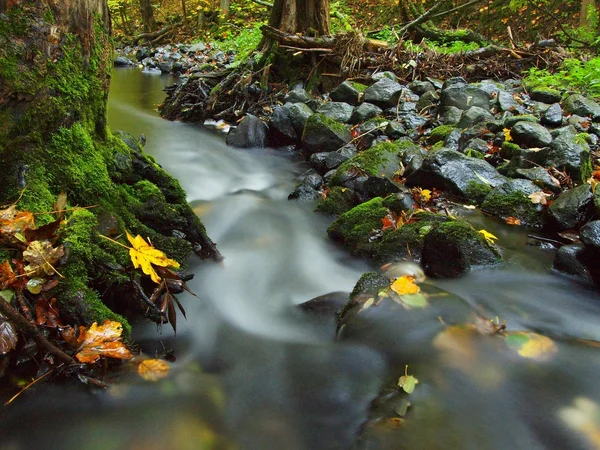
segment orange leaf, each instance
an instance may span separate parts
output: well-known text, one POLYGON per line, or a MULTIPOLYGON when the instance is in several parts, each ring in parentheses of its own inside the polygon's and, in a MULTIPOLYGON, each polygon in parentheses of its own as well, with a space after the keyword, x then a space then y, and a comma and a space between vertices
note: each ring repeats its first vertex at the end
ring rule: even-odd
POLYGON ((17 279, 16 275, 13 270, 9 262, 6 260, 0 264, 0 290, 6 289, 6 288, 11 286, 17 279))
POLYGON ((64 326, 59 316, 59 312, 55 305, 56 301, 56 298, 52 298, 49 302, 46 298, 39 298, 36 302, 35 308, 36 312, 36 325, 45 325, 50 328, 55 328, 58 326, 64 326))
POLYGON ((404 275, 395 280, 391 287, 391 289, 399 295, 408 295, 415 294, 420 292, 420 288, 415 281, 415 276, 411 275, 404 275))
POLYGON ((510 225, 518 226, 522 224, 521 223, 520 219, 510 216, 505 218, 505 222, 510 225))
POLYGON ((141 362, 138 367, 138 374, 143 378, 148 381, 158 381, 159 379, 167 377, 169 372, 170 368, 169 364, 165 361, 160 359, 149 359, 141 362))
POLYGON ((382 230, 385 230, 389 228, 396 228, 396 223, 390 215, 388 213, 388 215, 381 219, 381 221, 383 225, 382 230))
POLYGON ((122 328, 121 323, 107 319, 103 325, 99 326, 94 322, 90 328, 84 334, 80 335, 81 346, 79 351, 76 356, 79 361, 85 363, 93 363, 101 356, 122 359, 131 359, 133 356, 121 340, 122 328))

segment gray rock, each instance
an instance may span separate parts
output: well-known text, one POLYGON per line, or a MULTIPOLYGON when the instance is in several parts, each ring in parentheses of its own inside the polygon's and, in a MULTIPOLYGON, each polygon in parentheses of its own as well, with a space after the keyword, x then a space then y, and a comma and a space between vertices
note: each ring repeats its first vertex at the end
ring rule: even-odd
POLYGON ((147 58, 151 57, 152 55, 151 51, 146 47, 140 47, 136 52, 136 59, 141 62, 142 61, 147 58))
POLYGON ((123 67, 124 66, 128 66, 133 65, 133 62, 127 58, 123 56, 117 56, 114 61, 114 65, 118 67, 119 66, 123 67))
POLYGON ((540 191, 540 188, 531 181, 523 179, 507 180, 507 182, 493 189, 485 198, 481 206, 482 211, 500 218, 504 220, 508 217, 514 217, 520 220, 523 225, 532 226, 541 226, 543 223, 542 216, 543 206, 540 204, 534 204, 528 196, 536 192, 540 191))
POLYGON ((385 134, 392 139, 397 139, 401 137, 406 136, 407 134, 406 130, 402 124, 402 123, 393 120, 389 122, 385 130, 385 134))
POLYGON ((515 124, 510 131, 510 134, 515 144, 531 148, 545 147, 551 144, 553 140, 551 134, 544 126, 534 122, 521 121, 515 124))
POLYGON ((414 112, 406 112, 398 114, 398 120, 405 125, 406 129, 409 130, 416 129, 423 126, 427 123, 428 119, 414 112))
POLYGON ((546 189, 558 193, 562 191, 560 184, 557 179, 551 176, 546 169, 538 166, 530 168, 517 168, 514 176, 532 181, 535 185, 542 189, 546 189))
POLYGON ((563 101, 563 108, 567 113, 590 117, 595 121, 600 121, 600 105, 594 101, 579 94, 572 94, 563 101))
POLYGON ((242 148, 264 148, 266 145, 268 137, 269 127, 263 121, 251 114, 247 114, 242 120, 237 127, 231 128, 227 136, 226 141, 227 145, 242 148))
POLYGON ((171 73, 173 68, 173 62, 169 61, 161 61, 159 62, 158 63, 158 67, 161 71, 163 73, 171 73))
POLYGON ((559 91, 552 89, 542 88, 538 87, 532 89, 529 93, 531 99, 535 101, 542 102, 548 104, 553 104, 561 101, 561 95, 559 91))
POLYGON ((307 103, 312 101, 313 97, 308 94, 304 88, 300 85, 296 85, 285 95, 284 99, 284 103, 307 103))
POLYGON ((555 103, 549 107, 545 112, 541 114, 541 124, 552 127, 557 127, 562 125, 563 117, 563 112, 561 107, 559 103, 555 103))
MULTIPOLYGON (((465 154, 469 156, 475 156, 471 153, 476 152, 482 156, 486 154, 489 149, 486 141, 482 139, 478 138, 473 138, 466 143, 462 151, 465 154)), ((447 145, 444 146, 448 147, 447 145)))
POLYGON ((289 200, 297 200, 301 202, 310 202, 321 199, 322 197, 319 190, 323 184, 323 178, 317 173, 311 170, 302 175, 302 180, 295 189, 288 197, 289 200))
POLYGON ((495 168, 485 161, 480 159, 469 157, 453 150, 443 148, 435 150, 431 150, 424 159, 421 168, 409 175, 406 182, 410 186, 417 186, 427 188, 435 188, 446 190, 463 198, 469 198, 469 191, 473 184, 487 184, 492 187, 502 184, 507 180, 495 168))
POLYGON ((325 114, 328 117, 339 122, 344 123, 348 123, 353 113, 354 107, 346 103, 342 102, 329 102, 320 106, 317 110, 317 112, 325 114))
POLYGON ((454 278, 462 275, 473 268, 498 264, 501 260, 499 254, 489 245, 485 241, 478 232, 467 223, 460 221, 450 221, 433 227, 425 236, 422 255, 422 261, 426 274, 433 277, 454 278))
POLYGON ((421 96, 427 92, 435 91, 435 87, 434 86, 431 82, 427 81, 421 81, 417 80, 412 82, 408 85, 409 89, 419 96, 421 96))
POLYGON ((501 111, 517 111, 522 107, 514 98, 514 94, 509 92, 503 91, 499 91, 497 97, 497 105, 501 111))
POLYGON ((588 220, 593 211, 592 204, 592 194, 590 185, 585 184, 564 192, 554 200, 548 209, 548 213, 551 226, 560 230, 577 229, 588 220))
POLYGON ((382 79, 387 79, 395 81, 397 81, 397 79, 396 75, 392 72, 388 71, 383 71, 385 72, 379 72, 372 75, 371 77, 374 81, 378 81, 382 79))
POLYGON ((330 93, 330 99, 337 102, 342 102, 350 104, 355 106, 359 104, 360 92, 354 85, 354 84, 348 81, 345 81, 338 86, 330 93))
POLYGON ((353 124, 357 124, 365 121, 377 116, 382 113, 382 109, 375 105, 367 102, 365 102, 359 106, 354 109, 350 118, 349 122, 353 124))
POLYGON ((588 282, 593 282, 593 276, 586 263, 585 252, 585 246, 580 244, 572 244, 570 245, 564 245, 558 249, 557 253, 556 253, 553 266, 555 270, 575 277, 588 282))
POLYGON ((462 136, 462 132, 458 129, 455 129, 450 133, 446 137, 444 141, 444 147, 457 151, 461 150, 460 149, 460 141, 462 136))
POLYGON ((348 129, 342 124, 329 118, 320 113, 316 113, 308 118, 302 136, 302 142, 304 149, 309 153, 336 151, 351 141, 352 137, 348 129))
POLYGON ((589 128, 590 124, 589 118, 581 116, 574 114, 567 118, 567 124, 571 126, 579 133, 587 132, 589 128))
POLYGON ((526 122, 530 122, 537 123, 539 122, 538 118, 533 115, 529 114, 525 114, 523 115, 518 115, 512 116, 512 115, 505 118, 503 126, 506 128, 512 128, 516 123, 524 121, 526 122))
POLYGON ((589 222, 582 227, 580 231, 580 239, 585 245, 600 249, 600 220, 595 220, 589 222))
POLYGON ((442 106, 454 106, 460 109, 465 110, 473 106, 476 106, 488 110, 490 109, 490 96, 485 90, 480 87, 473 85, 468 85, 461 79, 451 83, 449 81, 457 79, 449 79, 444 85, 441 92, 440 102, 442 106))
POLYGON ((467 128, 473 126, 474 124, 488 120, 493 120, 494 116, 486 109, 481 108, 476 106, 474 106, 462 112, 461 118, 457 126, 460 128, 467 128))
POLYGON ((404 87, 395 81, 385 77, 372 85, 365 91, 363 101, 374 104, 383 108, 396 106, 399 100, 402 91, 404 87))
POLYGON ((328 152, 314 153, 310 158, 310 163, 313 168, 321 173, 325 173, 340 166, 344 162, 356 154, 356 148, 350 144, 341 149, 333 152, 328 152))
POLYGON ((441 109, 440 118, 443 124, 448 125, 457 125, 461 118, 462 114, 462 110, 454 106, 446 106, 441 109))
POLYGON ((416 110, 421 111, 426 108, 428 108, 438 104, 440 98, 438 93, 434 90, 430 90, 421 95, 419 99, 416 104, 416 110))
POLYGON ((549 149, 543 153, 544 158, 543 167, 549 167, 564 168, 570 177, 577 183, 583 182, 591 175, 590 148, 584 138, 574 133, 573 129, 569 128, 565 128, 558 131, 549 149))
POLYGON ((203 43, 195 43, 197 44, 193 44, 187 48, 187 53, 190 54, 188 53, 204 52, 207 48, 205 44, 203 43))

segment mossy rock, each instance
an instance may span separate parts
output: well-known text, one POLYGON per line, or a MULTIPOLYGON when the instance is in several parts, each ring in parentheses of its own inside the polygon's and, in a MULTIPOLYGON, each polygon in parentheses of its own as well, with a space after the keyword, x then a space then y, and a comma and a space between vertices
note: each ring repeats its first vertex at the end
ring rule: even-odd
POLYGON ((320 201, 315 210, 317 212, 330 216, 336 217, 350 210, 354 205, 354 193, 351 189, 338 186, 333 186, 330 190, 326 198, 320 201))
POLYGON ((457 128, 451 125, 442 125, 434 128, 431 132, 427 140, 429 144, 434 144, 441 141, 444 141, 449 134, 457 128))
POLYGON ((487 184, 473 180, 468 183, 466 190, 466 196, 469 201, 476 204, 480 204, 492 190, 492 187, 487 184))
POLYGON ((302 140, 303 148, 309 153, 336 151, 351 141, 352 137, 349 130, 341 123, 328 117, 321 113, 317 113, 312 115, 307 119, 302 136, 302 140))
POLYGON ((381 221, 389 212, 387 208, 383 206, 383 199, 379 196, 355 207, 349 211, 343 214, 334 221, 328 229, 328 234, 332 239, 341 243, 349 250, 351 254, 364 257, 373 257, 375 253, 375 245, 371 233, 375 230, 381 229, 382 225, 381 221))
POLYGON ((504 220, 508 217, 513 217, 519 219, 522 225, 539 227, 543 225, 544 221, 543 214, 543 206, 540 204, 534 204, 528 196, 542 189, 529 180, 518 179, 513 179, 497 187, 488 194, 481 205, 481 210, 504 220))

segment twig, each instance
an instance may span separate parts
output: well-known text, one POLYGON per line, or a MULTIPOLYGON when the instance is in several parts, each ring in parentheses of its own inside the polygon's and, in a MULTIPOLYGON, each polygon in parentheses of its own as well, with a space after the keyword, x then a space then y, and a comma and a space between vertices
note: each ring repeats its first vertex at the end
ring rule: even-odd
POLYGON ((544 242, 546 242, 559 245, 561 246, 565 245, 564 243, 553 239, 543 237, 530 234, 528 234, 528 237, 537 240, 544 242))
POLYGON ((52 373, 55 369, 52 369, 47 372, 31 382, 24 387, 16 394, 6 402, 5 401, 4 406, 8 406, 21 395, 21 394, 32 386, 40 381, 47 376, 52 373))
POLYGON ((412 28, 428 20, 441 6, 443 2, 438 2, 431 8, 423 14, 417 18, 402 27, 398 31, 397 35, 402 35, 412 28))
POLYGON ((478 3, 482 2, 484 0, 473 0, 469 2, 458 6, 453 8, 430 16, 430 18, 434 18, 447 15, 448 14, 467 7, 472 5, 478 3))

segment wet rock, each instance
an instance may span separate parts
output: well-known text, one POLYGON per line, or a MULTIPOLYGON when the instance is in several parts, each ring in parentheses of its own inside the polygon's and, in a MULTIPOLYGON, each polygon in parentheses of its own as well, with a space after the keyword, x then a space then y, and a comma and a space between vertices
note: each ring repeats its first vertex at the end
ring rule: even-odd
POLYGON ((350 118, 349 122, 353 124, 357 124, 363 122, 379 115, 382 113, 382 109, 375 105, 370 103, 365 102, 359 106, 354 109, 350 118))
POLYGON ((247 114, 237 127, 231 128, 227 136, 226 141, 227 145, 242 148, 264 148, 267 143, 269 128, 262 120, 251 114, 247 114))
POLYGON ((154 55, 153 54, 149 48, 145 47, 140 47, 136 52, 135 56, 137 60, 141 62, 145 59, 150 57, 154 55))
POLYGON ((320 189, 323 184, 323 178, 317 173, 313 171, 309 171, 303 175, 302 180, 295 189, 288 197, 289 200, 297 200, 300 202, 310 202, 318 200, 322 198, 321 196, 320 189))
POLYGON ((589 219, 593 211, 592 206, 592 194, 590 185, 585 184, 564 192, 554 200, 548 209, 548 214, 551 227, 561 230, 577 229, 589 219))
POLYGON ((501 111, 513 111, 517 110, 518 111, 521 107, 520 103, 515 100, 513 93, 508 92, 504 91, 499 91, 497 97, 497 105, 501 111))
POLYGON ((331 119, 321 113, 316 113, 309 117, 304 128, 302 136, 302 143, 304 148, 308 153, 327 152, 338 150, 352 140, 352 136, 346 127, 341 123, 331 119))
POLYGON ((543 167, 550 167, 563 168, 575 183, 581 183, 588 179, 591 175, 590 149, 584 137, 575 133, 572 128, 565 128, 556 131, 554 139, 549 149, 540 155, 540 157, 544 156, 543 167))
POLYGON ((555 257, 553 266, 555 270, 575 277, 587 282, 593 282, 593 278, 586 256, 586 250, 584 245, 579 244, 563 245, 557 252, 555 257))
POLYGON ((504 128, 512 128, 516 123, 521 122, 530 122, 535 123, 540 122, 536 116, 529 114, 524 114, 522 115, 518 115, 510 116, 506 117, 503 124, 504 128))
POLYGON ((379 72, 372 74, 371 78, 375 81, 379 81, 383 79, 388 79, 393 81, 397 81, 397 77, 396 76, 393 72, 389 71, 382 71, 384 72, 379 72))
POLYGON ((549 146, 552 142, 552 137, 549 131, 543 126, 534 122, 522 121, 515 124, 510 131, 510 135, 515 143, 530 148, 535 148, 549 146))
POLYGON ((462 110, 466 110, 473 106, 479 107, 489 111, 490 107, 490 99, 489 95, 485 90, 475 85, 468 85, 463 78, 458 77, 447 80, 442 88, 440 102, 442 106, 453 106, 462 110))
POLYGON ((449 125, 442 125, 436 127, 432 129, 426 141, 430 144, 434 144, 441 141, 444 141, 446 138, 452 131, 456 130, 456 127, 449 125))
POLYGON ((340 166, 344 162, 356 154, 356 149, 353 145, 349 144, 344 147, 336 151, 315 153, 310 157, 311 166, 321 173, 325 173, 340 166))
POLYGON ((544 207, 540 204, 534 204, 529 197, 530 194, 540 191, 540 188, 531 181, 523 179, 507 180, 507 182, 493 189, 485 198, 481 206, 482 211, 500 218, 504 220, 508 217, 513 217, 519 219, 522 225, 529 226, 541 226, 543 223, 542 212, 544 207))
POLYGON ((159 61, 157 65, 159 69, 160 69, 162 73, 171 73, 173 69, 173 65, 174 65, 172 61, 159 61))
POLYGON ((204 52, 207 48, 205 44, 203 43, 197 43, 190 45, 187 49, 187 53, 191 53, 204 52))
POLYGON ((285 95, 284 99, 284 103, 308 103, 312 101, 313 97, 307 93, 301 84, 297 84, 285 95))
POLYGON ((537 87, 532 89, 529 93, 531 99, 535 101, 542 102, 548 104, 553 104, 558 102, 562 99, 561 93, 557 90, 549 88, 541 87, 537 87))
POLYGON ((496 169, 484 160, 469 157, 450 149, 441 148, 435 150, 431 150, 424 159, 421 168, 408 176, 406 183, 410 186, 418 186, 426 188, 433 188, 444 189, 463 198, 469 199, 469 186, 483 183, 492 187, 497 186, 505 182, 506 178, 499 173, 496 169))
MULTIPOLYGON (((290 116, 290 109, 288 105, 294 105, 289 103, 283 106, 279 106, 274 109, 269 121, 269 127, 271 131, 271 145, 275 147, 287 145, 297 141, 299 139, 299 135, 292 123, 290 116)), ((313 114, 309 107, 303 104, 299 104, 308 109, 308 112, 304 121, 311 115, 313 114)))
POLYGON ((537 166, 530 168, 517 168, 515 172, 514 176, 532 181, 537 186, 541 189, 548 190, 558 193, 562 191, 560 184, 557 179, 551 176, 546 169, 537 166))
POLYGON ((600 105, 594 101, 579 94, 572 94, 564 100, 563 105, 564 110, 568 113, 582 116, 591 117, 595 121, 600 121, 600 105))
POLYGON ((482 158, 488 150, 488 143, 484 140, 479 138, 475 138, 468 141, 465 145, 462 151, 465 155, 474 157, 478 158, 482 158))
POLYGON ((401 112, 397 114, 399 122, 403 123, 407 130, 415 130, 426 125, 428 121, 428 119, 414 112, 401 112))
POLYGON ((431 229, 425 236, 422 255, 422 264, 427 275, 434 277, 451 278, 460 276, 474 268, 499 264, 501 258, 497 250, 488 243, 479 232, 466 222, 459 220, 439 224, 431 229))
POLYGON ((557 127, 562 125, 563 117, 563 112, 561 107, 559 103, 555 103, 548 108, 545 112, 541 114, 541 124, 552 127, 557 127))
POLYGON ((484 109, 476 106, 473 106, 466 110, 462 113, 461 118, 458 124, 458 128, 467 128, 472 126, 477 123, 489 120, 493 120, 494 116, 490 113, 488 109, 484 109))
POLYGON ((587 132, 589 128, 590 124, 589 118, 580 116, 574 114, 567 118, 567 124, 571 126, 579 133, 587 132))
POLYGON ((446 125, 457 125, 461 118, 462 114, 462 110, 454 106, 446 106, 441 109, 440 116, 441 122, 446 125))
POLYGON ((415 106, 417 111, 422 111, 427 108, 427 109, 431 109, 431 107, 437 105, 439 102, 440 95, 435 91, 431 90, 426 92, 420 97, 415 106))
POLYGON ((393 107, 397 105, 402 91, 404 87, 398 83, 386 77, 384 77, 372 85, 365 91, 363 101, 374 104, 382 108, 393 107))
POLYGON ((333 217, 336 217, 348 211, 354 207, 356 203, 354 200, 354 191, 350 189, 339 186, 333 186, 329 191, 326 198, 321 200, 314 211, 333 217))
POLYGON ((135 63, 129 59, 123 56, 119 56, 115 58, 114 62, 114 66, 118 67, 129 66, 133 65, 135 63))
POLYGON ((580 231, 580 238, 581 242, 587 246, 590 246, 597 249, 600 249, 600 220, 595 220, 589 222, 582 227, 580 231))
POLYGON ((453 131, 448 134, 444 140, 443 145, 445 147, 452 150, 459 151, 460 149, 460 145, 462 134, 461 130, 455 128, 453 131))
POLYGON ((389 138, 394 139, 399 139, 399 138, 407 135, 406 129, 404 127, 400 122, 392 120, 394 121, 390 121, 385 129, 385 133, 389 138))
POLYGON ((354 106, 358 105, 361 93, 367 89, 367 86, 357 83, 348 81, 344 81, 330 93, 331 100, 338 102, 343 102, 354 106))
POLYGON ((435 91, 435 88, 433 84, 429 81, 422 81, 418 80, 410 83, 408 86, 411 91, 420 96, 428 92, 435 91))
POLYGON ((348 123, 353 115, 354 107, 346 103, 342 102, 329 102, 320 106, 317 110, 318 113, 321 113, 332 119, 342 123, 348 123))

